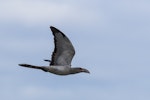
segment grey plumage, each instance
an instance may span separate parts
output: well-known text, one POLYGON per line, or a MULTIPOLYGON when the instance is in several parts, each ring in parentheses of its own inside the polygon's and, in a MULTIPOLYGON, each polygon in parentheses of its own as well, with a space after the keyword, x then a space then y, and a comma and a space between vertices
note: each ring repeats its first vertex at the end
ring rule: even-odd
POLYGON ((50 27, 54 36, 54 42, 55 46, 54 51, 52 55, 52 60, 50 64, 51 65, 71 65, 71 63, 72 59, 75 54, 75 51, 73 46, 69 39, 64 35, 66 34, 64 34, 60 31, 54 27, 50 27))
POLYGON ((51 60, 47 60, 47 59, 43 61, 46 61, 50 63, 49 66, 38 66, 27 64, 19 64, 19 66, 21 66, 29 68, 40 69, 46 72, 48 72, 59 75, 66 75, 78 73, 83 72, 88 73, 90 72, 86 69, 80 67, 72 68, 71 67, 71 62, 75 54, 75 51, 73 46, 71 42, 66 35, 59 30, 54 27, 51 26, 50 28, 54 36, 54 43, 55 47, 52 55, 51 60))

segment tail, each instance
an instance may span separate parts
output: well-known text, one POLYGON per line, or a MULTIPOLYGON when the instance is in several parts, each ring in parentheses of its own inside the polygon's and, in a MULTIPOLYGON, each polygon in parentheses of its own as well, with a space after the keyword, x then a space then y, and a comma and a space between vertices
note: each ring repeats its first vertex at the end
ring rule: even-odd
POLYGON ((47 69, 44 67, 37 66, 28 64, 17 64, 20 66, 30 68, 40 69, 46 72, 47 72, 47 69))

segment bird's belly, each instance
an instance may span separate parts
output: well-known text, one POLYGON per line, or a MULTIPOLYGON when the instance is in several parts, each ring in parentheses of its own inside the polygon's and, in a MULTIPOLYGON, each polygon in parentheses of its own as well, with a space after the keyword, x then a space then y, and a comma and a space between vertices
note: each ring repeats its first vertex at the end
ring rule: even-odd
POLYGON ((66 66, 51 66, 51 70, 49 72, 59 75, 68 75, 70 71, 70 68, 66 66))

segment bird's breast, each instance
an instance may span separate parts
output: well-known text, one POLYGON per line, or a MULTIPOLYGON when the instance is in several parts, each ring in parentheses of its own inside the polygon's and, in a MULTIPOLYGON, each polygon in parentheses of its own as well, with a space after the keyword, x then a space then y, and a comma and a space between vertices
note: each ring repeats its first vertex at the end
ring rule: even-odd
POLYGON ((66 66, 56 66, 52 65, 54 66, 50 66, 50 68, 49 72, 59 75, 65 75, 69 74, 70 70, 70 67, 66 66))

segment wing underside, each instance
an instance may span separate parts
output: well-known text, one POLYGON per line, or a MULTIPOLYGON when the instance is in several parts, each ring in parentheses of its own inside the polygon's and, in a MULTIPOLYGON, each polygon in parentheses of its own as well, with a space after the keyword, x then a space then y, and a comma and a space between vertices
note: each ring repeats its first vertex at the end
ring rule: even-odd
POLYGON ((64 35, 66 34, 64 34, 60 31, 54 27, 50 26, 52 27, 50 27, 54 36, 54 43, 55 47, 51 58, 51 62, 50 65, 67 65, 71 66, 71 62, 73 57, 75 53, 74 47, 73 46, 69 39, 64 35))

